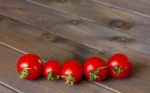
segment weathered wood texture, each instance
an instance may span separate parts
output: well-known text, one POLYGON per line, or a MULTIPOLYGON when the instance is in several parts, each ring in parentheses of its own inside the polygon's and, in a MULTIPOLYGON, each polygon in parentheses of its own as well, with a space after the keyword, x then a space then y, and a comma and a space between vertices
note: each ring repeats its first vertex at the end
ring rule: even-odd
MULTIPOLYGON (((84 80, 79 84, 78 85, 70 86, 65 85, 63 81, 62 80, 58 80, 50 82, 49 82, 44 78, 41 77, 40 79, 33 81, 22 80, 18 78, 18 74, 16 70, 16 65, 18 58, 22 56, 23 54, 19 52, 15 51, 4 46, 0 45, 0 64, 0 81, 5 83, 11 85, 13 89, 18 89, 16 90, 20 92, 18 93, 51 93, 49 92, 56 93, 115 93, 102 87, 96 85, 92 83, 88 82, 84 80)), ((59 53, 59 50, 58 51, 59 53)))
MULTIPOLYGON (((60 40, 64 39, 58 36, 60 39, 56 40, 59 42, 50 42, 52 41, 47 38, 43 37, 43 33, 45 33, 45 31, 39 30, 28 25, 26 25, 17 21, 12 20, 4 17, 1 17, 0 28, 1 28, 0 33, 0 41, 1 41, 8 44, 13 46, 21 50, 26 51, 30 53, 35 53, 39 54, 42 58, 46 60, 54 58, 59 60, 62 63, 66 60, 70 58, 74 58, 77 59, 77 60, 86 58, 92 55, 98 55, 100 54, 95 51, 97 50, 93 50, 81 45, 76 44, 78 43, 72 42, 71 44, 71 41, 66 39, 64 40, 65 42, 60 41, 60 40), (85 54, 87 53, 88 55, 84 57, 82 56, 85 54), (79 49, 79 51, 77 45, 80 46, 79 49), (84 53, 83 55, 81 52, 85 52, 84 53), (79 54, 80 54, 80 56, 76 56, 79 54), (73 51, 75 52, 70 52, 73 51)), ((150 91, 150 79, 149 81, 150 76, 150 72, 149 65, 150 63, 146 64, 149 66, 145 67, 145 66, 138 63, 136 64, 134 61, 133 66, 133 73, 131 77, 127 79, 123 80, 115 80, 110 78, 107 80, 101 83, 97 83, 97 85, 103 86, 103 84, 107 86, 111 89, 113 88, 122 92, 127 93, 149 93, 150 91)), ((110 56, 108 53, 108 55, 106 54, 105 56, 106 58, 110 56)), ((15 63, 12 64, 15 65, 16 60, 11 61, 15 63)), ((54 35, 49 33, 50 37, 54 35)), ((18 85, 15 85, 16 88, 18 88, 18 85)), ((10 79, 8 79, 4 79, 6 81, 10 79)), ((55 83, 54 85, 52 84, 51 86, 55 86, 55 83)), ((92 93, 93 89, 92 91, 88 91, 92 93)), ((10 54, 14 54, 16 53, 12 53, 10 54)), ((20 57, 16 57, 16 59, 18 58, 20 57)), ((3 57, 7 55, 2 56, 3 57)), ((144 61, 145 60, 141 61, 144 62, 144 61)), ((8 81, 10 82, 12 80, 8 81)), ((14 73, 16 72, 11 72, 14 73)), ((42 81, 37 81, 40 82, 42 81)), ((101 90, 100 88, 99 91, 101 90)))
MULTIPOLYGON (((33 87, 33 89, 29 88, 29 92, 39 92, 45 90, 45 92, 53 91, 57 90, 56 93, 64 92, 71 92, 71 91, 80 93, 85 92, 91 93, 98 92, 111 92, 104 88, 99 89, 98 85, 102 86, 103 84, 107 86, 111 89, 113 88, 125 93, 150 93, 150 68, 149 70, 150 65, 149 60, 150 62, 150 46, 150 20, 149 16, 143 16, 133 12, 104 4, 96 2, 96 0, 31 0, 12 0, 0 0, 0 14, 18 20, 27 24, 20 23, 17 21, 11 20, 0 16, 0 41, 4 42, 13 46, 17 48, 25 51, 39 54, 43 59, 47 60, 53 58, 55 58, 62 62, 70 58, 80 59, 81 63, 86 58, 93 55, 101 55, 106 58, 107 58, 114 53, 125 53, 130 57, 133 62, 133 76, 125 80, 116 80, 110 79, 102 83, 97 83, 97 85, 94 85, 85 81, 78 86, 71 87, 70 90, 67 86, 63 86, 63 83, 59 83, 57 87, 61 87, 58 91, 55 87, 56 82, 50 84, 41 79, 38 82, 20 81, 14 84, 15 81, 18 81, 15 71, 12 67, 12 63, 10 67, 9 65, 11 59, 12 62, 14 66, 17 59, 21 54, 7 48, 2 47, 0 52, 2 56, 1 56, 0 60, 6 63, 0 63, 2 70, 11 69, 12 72, 8 72, 3 76, 0 77, 0 81, 1 80, 22 91, 26 91, 27 87, 30 83, 33 87), (12 73, 16 76, 5 77, 12 73), (25 88, 21 88, 20 84, 25 84, 25 88), (51 86, 53 89, 49 90, 47 86, 51 86), (3 65, 8 65, 8 69, 3 65), (45 86, 44 88, 40 89, 41 86, 45 86), (38 90, 33 90, 34 88, 38 88, 38 90), (7 54, 10 59, 7 58, 6 59, 7 54), (39 83, 41 85, 35 85, 39 83), (97 49, 98 51, 94 50, 97 49)), ((148 15, 149 11, 147 9, 144 11, 137 8, 138 12, 148 15)), ((0 74, 1 73, 5 72, 0 70, 0 74)), ((122 2, 127 2, 125 1, 119 1, 122 2)), ((140 5, 143 6, 143 4, 140 5)))
POLYGON ((46 60, 50 59, 52 59, 48 57, 56 58, 57 60, 64 61, 70 58, 79 59, 82 61, 86 58, 88 58, 88 57, 101 54, 101 52, 96 50, 82 45, 74 42, 70 40, 66 39, 54 34, 31 27, 33 26, 26 25, 17 21, 1 16, 0 17, 0 36, 0 40, 17 48, 21 48, 21 50, 28 52, 33 52, 38 54, 41 55, 42 58, 46 60), (29 50, 33 49, 32 50, 32 51, 29 50), (56 55, 58 56, 55 56, 56 55))
POLYGON ((116 7, 120 9, 124 9, 129 11, 143 16, 150 17, 150 13, 149 8, 150 10, 150 4, 149 0, 92 0, 98 2, 98 3, 109 4, 111 6, 112 6, 116 7))
POLYGON ((149 39, 150 35, 149 33, 150 23, 150 19, 125 11, 123 11, 103 5, 98 4, 91 1, 87 2, 87 6, 82 11, 82 5, 81 3, 76 1, 78 3, 75 5, 81 5, 80 14, 86 13, 86 15, 88 15, 95 16, 91 18, 97 18, 93 20, 98 20, 98 22, 89 21, 87 17, 85 18, 66 13, 65 12, 57 11, 55 7, 51 8, 41 6, 22 0, 14 0, 14 2, 11 2, 10 0, 0 1, 0 8, 1 14, 18 20, 36 27, 57 34, 74 41, 82 44, 99 50, 102 49, 109 51, 112 53, 117 53, 119 52, 127 54, 128 56, 141 64, 146 67, 150 65, 148 65, 150 58, 149 59, 150 51, 149 53, 150 48, 149 46, 150 44, 149 39), (89 8, 88 4, 92 6, 93 8, 89 8), (102 25, 102 24, 106 24, 107 22, 107 26, 102 25), (146 60, 142 62, 138 60, 146 60), (95 11, 93 12, 88 12, 88 10, 91 11, 95 11), (101 24, 94 24, 96 23, 100 22, 99 23, 101 24), (92 9, 94 10, 89 10, 92 9), (130 27, 132 28, 127 28, 130 27))
POLYGON ((149 19, 146 21, 147 18, 139 16, 139 15, 132 13, 128 12, 128 11, 116 9, 117 8, 107 6, 100 3, 97 3, 92 0, 75 0, 77 1, 71 0, 64 0, 67 2, 62 3, 58 1, 60 0, 28 0, 29 2, 45 7, 59 11, 70 15, 74 15, 75 16, 91 22, 96 22, 98 24, 106 26, 106 27, 115 29, 123 31, 128 31, 128 29, 131 34, 130 29, 135 28, 136 25, 140 23, 140 24, 149 23, 149 19), (143 21, 145 22, 140 22, 143 21))

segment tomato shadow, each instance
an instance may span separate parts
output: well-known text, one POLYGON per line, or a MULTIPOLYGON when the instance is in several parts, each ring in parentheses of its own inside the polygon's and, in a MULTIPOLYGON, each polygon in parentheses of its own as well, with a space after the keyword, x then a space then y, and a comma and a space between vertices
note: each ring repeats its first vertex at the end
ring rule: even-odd
POLYGON ((129 78, 131 77, 135 77, 135 76, 139 75, 142 70, 143 68, 144 70, 144 65, 140 64, 132 64, 132 72, 129 78))

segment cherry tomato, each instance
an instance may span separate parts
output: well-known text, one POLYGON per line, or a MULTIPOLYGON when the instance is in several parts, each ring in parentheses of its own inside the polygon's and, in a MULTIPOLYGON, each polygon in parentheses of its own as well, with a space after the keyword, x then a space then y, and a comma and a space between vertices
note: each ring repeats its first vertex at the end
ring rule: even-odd
POLYGON ((123 54, 116 54, 111 57, 110 58, 108 61, 110 67, 109 68, 111 76, 117 79, 127 78, 131 73, 131 69, 132 71, 131 67, 132 69, 131 63, 127 56, 126 56, 123 54))
POLYGON ((23 78, 29 80, 33 80, 37 78, 41 75, 43 66, 41 59, 36 55, 34 54, 27 54, 23 56, 18 60, 17 67, 18 73, 20 74, 20 78, 23 78))
POLYGON ((49 60, 44 66, 43 72, 45 77, 49 80, 59 79, 60 78, 61 70, 61 65, 55 60, 49 60))
POLYGON ((107 63, 104 63, 106 62, 102 59, 98 57, 92 57, 88 59, 87 59, 85 63, 84 64, 84 74, 87 79, 93 81, 101 81, 107 78, 108 74, 108 68, 107 63))
POLYGON ((72 59, 73 60, 70 60, 66 61, 62 67, 61 76, 64 81, 66 81, 66 84, 71 85, 72 85, 79 82, 81 80, 82 76, 82 68, 81 64, 77 61, 72 59))

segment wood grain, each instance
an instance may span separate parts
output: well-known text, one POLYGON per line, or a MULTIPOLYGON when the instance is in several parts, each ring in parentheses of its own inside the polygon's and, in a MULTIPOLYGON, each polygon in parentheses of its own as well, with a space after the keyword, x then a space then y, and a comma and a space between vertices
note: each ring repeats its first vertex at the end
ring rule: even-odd
POLYGON ((33 52, 38 54, 42 56, 42 58, 46 60, 50 59, 49 56, 50 56, 53 58, 55 58, 61 61, 64 61, 68 59, 69 58, 79 59, 82 61, 84 60, 82 59, 88 58, 88 57, 100 54, 101 52, 88 47, 82 45, 74 42, 70 40, 64 38, 57 35, 55 35, 46 31, 43 31, 21 23, 17 21, 12 20, 2 16, 0 18, 4 20, 1 20, 0 23, 0 31, 1 29, 0 40, 1 40, 5 42, 18 48, 20 48, 25 51, 30 52, 30 51, 27 50, 31 50, 29 49, 34 48, 31 52, 33 52), (11 37, 11 39, 7 39, 10 37, 11 37), (47 51, 47 53, 44 52, 47 51), (29 46, 28 48, 26 47, 29 46), (56 55, 58 56, 53 56, 56 55), (23 43, 22 41, 23 39, 23 43))
POLYGON ((150 4, 149 0, 92 0, 98 2, 98 3, 109 4, 111 6, 112 6, 123 9, 124 11, 124 9, 132 12, 143 16, 150 17, 150 13, 149 8, 150 10, 150 4))
MULTIPOLYGON (((116 14, 120 15, 130 15, 132 16, 126 18, 131 18, 139 20, 133 28, 128 31, 122 31, 108 28, 101 25, 98 25, 93 22, 89 21, 77 16, 75 16, 58 11, 56 11, 53 7, 53 9, 41 6, 24 1, 16 0, 14 0, 14 2, 9 3, 9 0, 5 0, 7 1, 0 2, 0 7, 1 14, 18 20, 25 23, 29 24, 40 29, 55 33, 56 34, 64 37, 68 39, 72 40, 81 44, 95 49, 100 50, 104 49, 106 52, 106 50, 111 52, 109 53, 124 53, 128 55, 133 61, 133 59, 137 62, 146 67, 149 66, 149 60, 150 60, 149 56, 150 54, 148 50, 150 50, 149 33, 150 22, 149 19, 133 14, 127 12, 123 12, 120 14, 117 13, 119 12, 115 12, 113 17, 115 20, 116 14), (138 60, 140 60, 145 60, 142 62, 138 60)), ((115 8, 111 9, 109 7, 105 6, 103 6, 111 10, 119 11, 121 10, 113 9, 115 8)), ((93 13, 88 13, 91 14, 93 13)))
POLYGON ((40 79, 33 81, 22 80, 18 78, 18 74, 16 70, 16 63, 19 57, 23 55, 23 54, 13 50, 5 47, 5 46, 0 45, 0 64, 0 72, 1 76, 0 77, 0 81, 4 82, 10 85, 15 88, 24 93, 43 93, 41 92, 47 93, 51 92, 56 93, 89 93, 115 93, 111 91, 96 85, 91 83, 84 80, 80 84, 73 86, 69 86, 65 85, 63 81, 60 80, 56 81, 49 82, 45 79, 41 77, 40 79))
POLYGON ((116 29, 119 30, 123 30, 127 31, 133 28, 137 24, 141 24, 147 22, 148 22, 149 18, 142 17, 136 14, 123 10, 117 9, 113 7, 108 6, 100 3, 96 3, 95 1, 91 0, 66 0, 66 2, 64 3, 59 2, 56 0, 26 0, 28 1, 35 4, 52 9, 62 12, 66 13, 67 14, 73 15, 88 21, 95 22, 98 24, 106 26, 110 28, 116 29), (148 20, 145 20, 146 19, 148 20))
MULTIPOLYGON (((62 48, 66 48, 64 47, 51 48, 53 47, 51 46, 55 47, 57 46, 57 42, 53 43, 44 39, 45 38, 40 38, 41 36, 45 31, 41 30, 39 30, 33 27, 19 22, 14 20, 9 19, 5 17, 2 17, 0 18, 4 20, 0 22, 0 29, 1 27, 0 34, 0 41, 4 42, 17 48, 21 50, 26 51, 31 53, 35 53, 39 54, 42 58, 47 60, 52 58, 56 58, 57 59, 62 63, 67 59, 70 58, 74 58, 78 60, 82 58, 82 56, 80 57, 75 57, 77 56, 73 54, 77 52, 69 52, 72 51, 70 50, 75 51, 76 48, 72 49, 67 48, 67 51, 62 48), (63 52, 64 56, 60 56, 63 52), (34 50, 33 48, 34 46, 34 50)), ((123 80, 115 80, 111 78, 101 83, 96 83, 96 85, 102 86, 103 84, 106 86, 107 86, 112 89, 113 88, 116 90, 118 90, 124 93, 148 93, 150 92, 149 88, 150 84, 150 79, 149 81, 150 75, 149 66, 147 67, 144 66, 139 63, 134 62, 133 65, 133 73, 131 77, 127 79, 123 80), (148 91, 143 91, 146 90, 148 91)), ((68 45, 67 42, 60 42, 58 43, 62 43, 58 45, 68 45)), ((101 56, 98 54, 94 54, 93 52, 89 52, 89 56, 92 55, 96 55, 101 56)), ((109 52, 108 54, 104 54, 106 58, 110 57, 110 56, 109 52)), ((16 53, 11 52, 10 53, 14 55, 16 53)), ((15 85, 17 89, 18 89, 18 85, 15 85)), ((83 52, 82 49, 79 51, 83 52)), ((76 45, 78 44, 73 44, 76 45)), ((17 61, 12 61, 15 62, 17 61)), ((59 85, 62 86, 64 85, 59 85)), ((94 92, 93 89, 92 91, 94 92)), ((2 48, 1 50, 3 50, 2 48)), ((86 54, 85 52, 84 54, 86 54)), ((6 56, 5 54, 4 56, 6 56)), ((18 58, 17 56, 16 58, 18 58)), ((1 62, 3 62, 2 60, 1 62)), ((143 60, 142 62, 144 62, 143 60)), ((147 65, 146 63, 145 65, 147 65)), ((39 82, 41 82, 40 80, 39 82)), ((42 84, 44 84, 43 82, 42 84)), ((83 48, 84 50, 84 47, 83 48)))

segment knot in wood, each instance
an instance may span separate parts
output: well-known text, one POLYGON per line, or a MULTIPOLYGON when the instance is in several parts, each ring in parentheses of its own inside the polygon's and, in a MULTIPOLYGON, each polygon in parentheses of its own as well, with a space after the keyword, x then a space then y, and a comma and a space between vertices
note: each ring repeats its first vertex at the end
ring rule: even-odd
POLYGON ((114 28, 119 28, 125 30, 130 30, 133 26, 134 25, 126 21, 122 20, 111 20, 109 23, 109 27, 114 28))
POLYGON ((81 21, 77 20, 71 20, 70 23, 74 25, 77 25, 81 23, 81 21))
POLYGON ((112 37, 112 40, 120 42, 128 43, 130 40, 128 37, 122 36, 115 36, 117 37, 112 37))
POLYGON ((69 1, 70 0, 56 0, 56 2, 61 3, 65 3, 69 1))
POLYGON ((46 32, 41 35, 42 38, 51 42, 55 42, 57 40, 57 36, 49 33, 50 32, 46 32))

